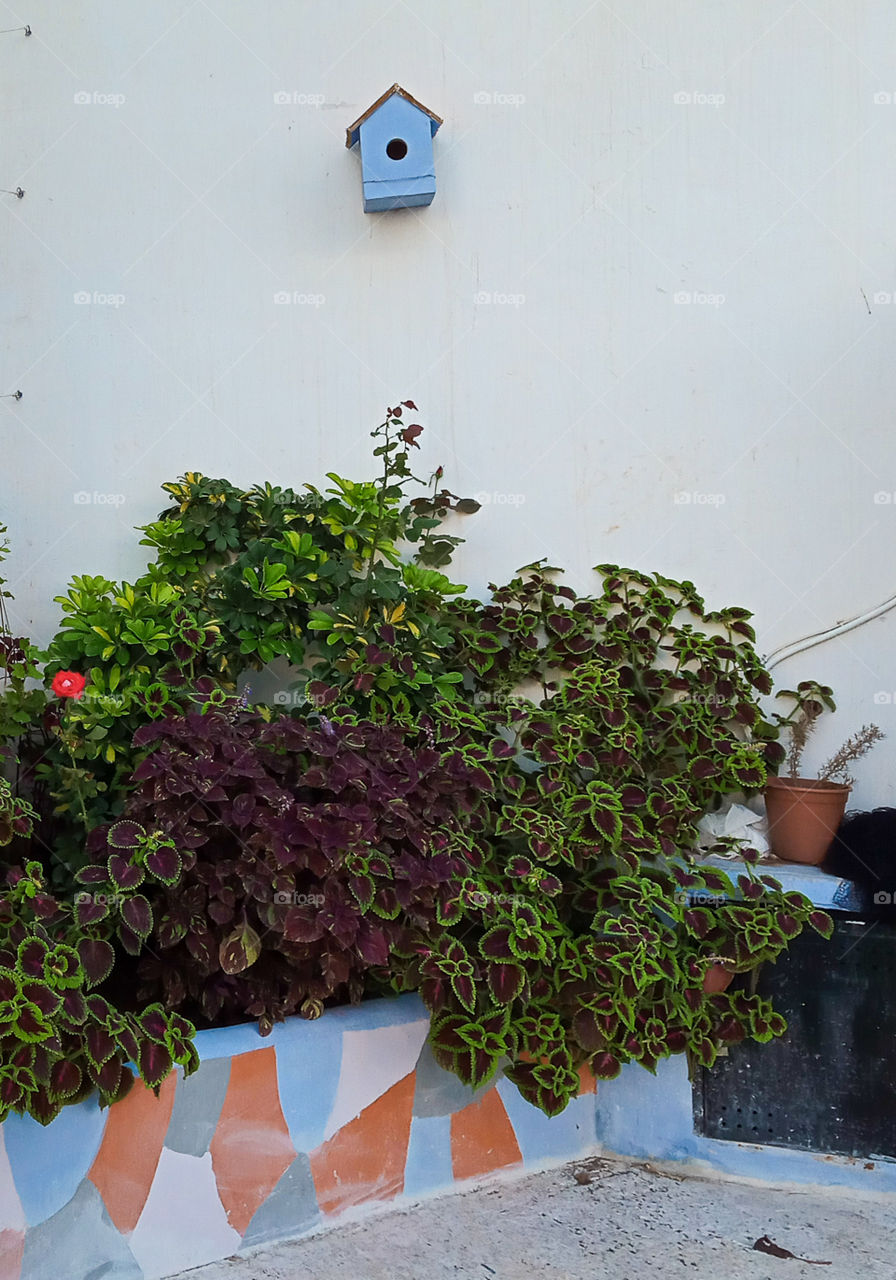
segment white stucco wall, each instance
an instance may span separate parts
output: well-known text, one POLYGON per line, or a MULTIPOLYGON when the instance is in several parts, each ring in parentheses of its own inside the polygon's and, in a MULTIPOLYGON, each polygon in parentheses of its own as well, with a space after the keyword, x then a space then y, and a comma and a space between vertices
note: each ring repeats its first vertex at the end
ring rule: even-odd
MULTIPOLYGON (((23 400, 0 400, 3 447, 2 517, 11 526, 16 625, 46 639, 59 617, 51 601, 74 572, 135 573, 142 558, 132 529, 161 509, 160 483, 190 468, 240 481, 319 482, 327 469, 367 474, 369 434, 389 402, 412 397, 427 428, 421 467, 442 466, 456 491, 500 495, 470 521, 457 576, 477 589, 541 554, 568 567, 571 584, 587 590, 591 564, 611 560, 692 578, 713 602, 754 608, 764 650, 863 610, 895 591, 896 463, 892 433, 896 278, 893 253, 896 129, 891 7, 880 0, 733 0, 723 5, 645 0, 597 2, 310 0, 156 0, 89 0, 73 5, 30 0, 27 9, 0 3, 0 27, 30 22, 34 35, 0 34, 0 187, 25 187, 25 199, 0 195, 0 392, 24 391, 23 400), (427 210, 363 215, 358 157, 344 150, 344 128, 395 80, 446 119, 435 141, 438 194, 427 210), (80 493, 125 496, 121 505, 75 502, 80 493), (124 297, 123 304, 76 303, 77 293, 124 297), (280 290, 324 299, 277 306, 280 290)), ((859 803, 892 802, 896 709, 873 700, 896 691, 896 613, 779 670, 784 685, 811 674, 836 686, 842 710, 819 734, 809 762, 872 717, 894 736, 862 766, 859 803)))

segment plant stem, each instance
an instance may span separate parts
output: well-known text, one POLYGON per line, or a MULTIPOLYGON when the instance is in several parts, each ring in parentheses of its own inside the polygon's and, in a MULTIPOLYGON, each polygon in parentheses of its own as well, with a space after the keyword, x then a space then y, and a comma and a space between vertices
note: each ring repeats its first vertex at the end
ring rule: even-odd
POLYGON ((78 797, 85 834, 89 831, 89 825, 83 795, 79 784, 77 780, 77 775, 79 771, 74 754, 70 746, 66 747, 73 766, 73 772, 75 775, 75 787, 78 797))

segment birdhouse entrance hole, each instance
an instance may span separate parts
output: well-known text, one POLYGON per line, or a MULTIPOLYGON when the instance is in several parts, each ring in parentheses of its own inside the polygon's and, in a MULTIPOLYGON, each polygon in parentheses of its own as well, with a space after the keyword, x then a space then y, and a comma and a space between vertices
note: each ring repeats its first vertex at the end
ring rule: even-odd
POLYGON ((402 138, 393 138, 388 143, 386 147, 386 153, 389 158, 395 161, 404 159, 408 151, 407 143, 402 138))

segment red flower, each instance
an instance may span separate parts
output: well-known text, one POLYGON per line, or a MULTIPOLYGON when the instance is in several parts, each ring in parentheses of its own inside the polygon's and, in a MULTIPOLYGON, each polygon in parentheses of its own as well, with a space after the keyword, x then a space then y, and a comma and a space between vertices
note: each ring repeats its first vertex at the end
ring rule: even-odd
POLYGON ((54 676, 52 683, 52 689, 55 694, 61 697, 72 697, 77 699, 81 697, 87 682, 85 677, 77 672, 61 671, 54 676))

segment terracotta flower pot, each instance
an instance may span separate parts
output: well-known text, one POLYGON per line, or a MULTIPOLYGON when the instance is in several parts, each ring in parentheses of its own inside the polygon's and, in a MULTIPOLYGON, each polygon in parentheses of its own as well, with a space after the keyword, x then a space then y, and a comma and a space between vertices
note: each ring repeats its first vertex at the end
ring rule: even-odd
POLYGON ((773 852, 780 860, 816 865, 823 860, 831 844, 844 813, 850 789, 848 785, 826 781, 798 778, 770 777, 766 785, 765 796, 770 841, 773 852))
POLYGON ((705 994, 712 995, 724 992, 730 985, 735 975, 734 971, 719 963, 713 963, 707 970, 703 979, 702 988, 705 994))

